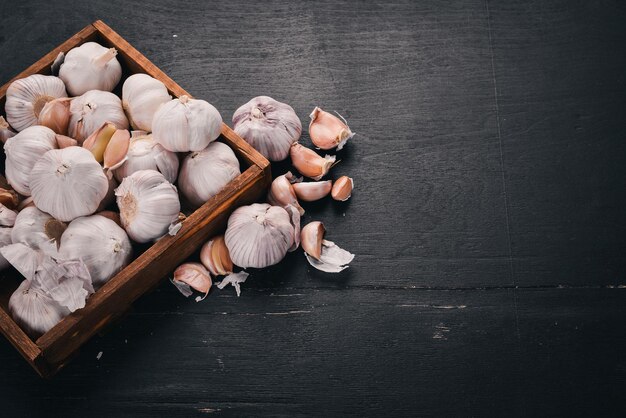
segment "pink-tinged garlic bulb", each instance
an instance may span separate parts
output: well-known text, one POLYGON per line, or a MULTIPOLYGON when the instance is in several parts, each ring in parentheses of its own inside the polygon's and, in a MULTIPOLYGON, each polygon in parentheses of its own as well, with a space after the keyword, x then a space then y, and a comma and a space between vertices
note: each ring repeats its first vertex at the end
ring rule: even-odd
POLYGON ((58 77, 35 74, 15 81, 7 88, 5 109, 8 122, 16 131, 21 131, 27 128, 38 124, 38 118, 42 110, 47 103, 55 99, 68 96, 67 95, 63 81, 58 77))
POLYGON ((87 42, 70 50, 65 56, 64 61, 61 65, 59 71, 59 78, 65 82, 68 92, 73 96, 79 96, 91 90, 98 90, 111 92, 120 81, 122 73, 122 69, 120 64, 116 57, 117 51, 113 48, 107 48, 95 42, 87 42))
POLYGON ((306 211, 300 206, 292 183, 297 181, 297 180, 290 171, 285 174, 277 177, 272 183, 267 197, 268 203, 273 204, 271 205, 284 207, 288 205, 293 205, 299 212, 301 216, 306 211))
POLYGON ((340 151, 347 141, 354 135, 346 123, 334 115, 325 111, 317 106, 310 115, 311 121, 309 127, 309 133, 312 141, 316 147, 325 150, 329 150, 335 148, 340 151))
POLYGON ((257 96, 236 110, 232 119, 234 131, 250 144, 254 148, 271 161, 282 161, 288 157, 290 146, 300 138, 302 127, 300 120, 292 107, 267 96, 257 96))

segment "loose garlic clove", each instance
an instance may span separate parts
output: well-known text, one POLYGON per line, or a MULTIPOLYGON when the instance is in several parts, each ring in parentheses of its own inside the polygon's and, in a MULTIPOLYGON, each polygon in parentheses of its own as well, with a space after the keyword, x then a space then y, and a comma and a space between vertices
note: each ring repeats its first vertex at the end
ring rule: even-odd
POLYGON ((319 148, 325 150, 329 150, 337 147, 337 150, 341 150, 347 141, 355 135, 352 132, 345 122, 318 107, 316 107, 310 115, 311 121, 309 127, 309 134, 314 145, 319 148))
POLYGON ((5 109, 8 122, 16 131, 21 131, 31 126, 37 125, 39 116, 46 103, 58 98, 67 97, 64 83, 60 78, 36 74, 15 81, 7 88, 5 109))
POLYGON ((100 128, 107 122, 115 125, 117 129, 129 129, 129 123, 123 110, 120 98, 114 94, 105 91, 91 90, 80 96, 72 99, 70 106, 70 110, 71 114, 68 129, 68 135, 82 144, 84 140, 100 128))
POLYGON ((122 87, 122 105, 128 117, 130 123, 133 129, 140 129, 148 132, 152 131, 152 122, 155 114, 161 105, 172 100, 165 85, 160 81, 146 74, 134 74, 127 78, 122 87))
POLYGON ((337 179, 332 187, 331 195, 334 200, 341 201, 345 201, 349 199, 351 195, 354 185, 353 179, 347 176, 343 176, 337 179))
POLYGON ((56 140, 58 149, 61 149, 66 148, 72 146, 77 146, 78 142, 74 139, 64 135, 56 134, 58 135, 55 135, 56 140))
POLYGON ((202 264, 193 262, 181 264, 174 272, 173 283, 183 295, 188 296, 191 294, 190 287, 199 292, 204 293, 204 297, 196 299, 196 301, 202 300, 208 293, 212 285, 212 280, 209 272, 202 264))
POLYGON ((349 263, 353 260, 354 255, 342 249, 332 242, 323 239, 325 232, 325 228, 321 222, 316 221, 308 224, 302 229, 301 238, 302 246, 305 251, 305 256, 310 265, 321 271, 332 273, 337 273, 347 268, 349 263))
POLYGON ((272 183, 267 197, 268 203, 275 206, 285 207, 286 205, 290 204, 297 208, 301 216, 306 212, 300 205, 297 199, 296 193, 292 184, 292 182, 295 178, 290 171, 285 174, 277 177, 272 183))
POLYGON ((290 152, 292 163, 297 170, 303 175, 317 181, 324 177, 333 166, 338 163, 335 156, 326 155, 325 157, 322 157, 312 150, 307 148, 296 142, 292 146, 290 152))
POLYGON ((313 221, 303 227, 301 233, 301 244, 304 251, 312 257, 319 260, 321 256, 322 243, 325 232, 324 225, 318 221, 313 221))
POLYGON ((5 117, 0 116, 0 142, 5 143, 6 143, 7 139, 12 137, 16 135, 16 134, 17 133, 10 129, 9 125, 4 118, 5 117))
POLYGON ((107 48, 95 42, 87 42, 72 49, 65 55, 64 61, 59 68, 59 78, 64 81, 68 91, 73 96, 79 96, 90 90, 99 90, 111 92, 120 81, 122 74, 122 69, 120 64, 116 57, 117 51, 113 48, 107 48))
POLYGON ((204 100, 192 99, 184 95, 177 99, 174 99, 161 105, 155 114, 152 122, 153 136, 154 140, 168 150, 176 152, 201 151, 218 138, 221 132, 222 118, 217 109, 212 105, 204 100))
POLYGON ((51 101, 45 104, 38 117, 38 124, 50 128, 56 133, 62 135, 67 135, 67 133, 70 117, 70 110, 71 98, 60 98, 51 101))
POLYGON ((233 263, 231 259, 225 243, 224 236, 220 235, 210 240, 203 245, 200 252, 200 259, 203 265, 215 276, 222 275, 226 275, 233 272, 233 263))
POLYGON ((111 138, 117 129, 115 125, 107 122, 94 132, 83 142, 82 147, 90 151, 97 162, 102 163, 104 152, 111 138))
POLYGON ((163 174, 166 179, 171 183, 175 182, 178 176, 179 162, 177 154, 167 150, 161 145, 155 142, 152 136, 140 131, 133 131, 125 161, 119 167, 114 170, 114 174, 117 180, 121 181, 126 177, 139 170, 154 170, 163 174))
POLYGON ((17 212, 14 211, 8 208, 2 204, 0 204, 0 226, 5 227, 13 227, 15 220, 17 216, 17 212))
POLYGON ((234 131, 259 152, 271 161, 282 161, 288 157, 290 146, 300 138, 302 127, 300 120, 291 106, 277 101, 267 96, 260 96, 254 98, 236 110, 232 119, 234 131))
POLYGON ((30 174, 30 185, 35 205, 42 210, 62 221, 70 221, 78 217, 94 214, 109 189, 109 182, 101 167, 90 152, 80 147, 69 147, 59 150, 51 150, 44 154, 34 166, 30 174))
POLYGON ((326 181, 310 182, 305 182, 295 183, 292 185, 298 199, 309 202, 314 201, 321 199, 326 196, 331 192, 332 184, 331 179, 326 181))
POLYGON ((117 130, 111 138, 103 154, 103 162, 105 170, 114 170, 124 163, 129 147, 130 141, 130 134, 128 130, 117 130))

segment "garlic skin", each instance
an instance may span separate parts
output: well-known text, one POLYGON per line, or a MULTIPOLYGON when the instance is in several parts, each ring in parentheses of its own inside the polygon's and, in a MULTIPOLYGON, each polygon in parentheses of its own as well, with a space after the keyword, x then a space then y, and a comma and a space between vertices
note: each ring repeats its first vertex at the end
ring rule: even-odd
POLYGON ((129 129, 129 123, 124 112, 120 98, 112 93, 96 90, 92 90, 72 99, 70 106, 70 119, 68 127, 68 136, 75 139, 81 144, 84 140, 101 127, 107 122, 112 123, 118 129, 129 129))
POLYGON ((67 308, 71 313, 84 307, 88 296, 95 292, 92 284, 90 274, 84 262, 80 260, 57 260, 49 256, 45 256, 37 269, 31 282, 31 288, 35 288, 44 292, 61 306, 67 308))
POLYGON ((119 209, 122 225, 132 240, 142 243, 158 238, 167 233, 170 225, 178 220, 180 209, 180 203, 176 187, 169 183, 161 173, 153 170, 140 170, 125 178, 115 192, 119 209))
POLYGON ((335 164, 337 164, 335 156, 326 155, 325 157, 321 157, 314 151, 305 147, 298 143, 294 143, 291 147, 290 153, 293 166, 304 176, 317 181, 321 180, 335 164))
POLYGON ((347 176, 343 176, 336 180, 332 188, 331 194, 333 199, 339 201, 347 201, 351 196, 354 185, 353 179, 347 176))
POLYGON ((216 283, 217 287, 221 290, 229 284, 234 287, 238 298, 240 297, 241 291, 240 284, 244 283, 247 279, 250 274, 244 271, 241 271, 237 273, 232 273, 228 275, 220 282, 216 283))
POLYGON ((341 150, 348 140, 355 135, 350 129, 346 123, 330 113, 324 111, 317 106, 310 115, 311 121, 309 127, 309 134, 314 145, 319 148, 325 150, 329 150, 336 147, 337 151, 341 150))
POLYGON ((270 161, 281 161, 287 158, 289 154, 290 146, 301 137, 302 127, 300 120, 292 107, 267 96, 258 96, 238 108, 232 116, 233 130, 270 161))
POLYGON ((94 288, 99 288, 130 262, 132 258, 132 249, 130 241, 125 231, 112 220, 100 215, 94 215, 86 217, 81 217, 72 221, 62 236, 59 252, 60 258, 64 260, 82 260, 89 270, 94 288))
POLYGON ((64 81, 68 92, 73 96, 79 96, 90 90, 99 90, 111 92, 120 81, 122 73, 122 69, 120 64, 116 57, 117 51, 113 48, 107 48, 95 42, 87 42, 69 51, 65 56, 64 61, 59 70, 59 78, 64 81))
POLYGON ((211 239, 202 246, 200 253, 200 260, 205 267, 215 276, 222 275, 226 275, 233 272, 233 263, 228 252, 223 235, 221 235, 211 239))
POLYGON ((109 184, 101 166, 95 160, 90 152, 80 147, 70 147, 59 150, 50 150, 37 161, 30 174, 30 183, 33 200, 36 206, 59 220, 67 222, 81 216, 89 215, 94 213, 107 193, 109 184))
POLYGON ((120 181, 137 171, 142 170, 154 170, 163 174, 167 181, 174 183, 178 177, 179 161, 177 154, 167 150, 161 145, 154 141, 152 135, 144 135, 131 138, 125 161, 114 171, 115 178, 120 181))
POLYGON ((332 273, 337 273, 342 271, 347 268, 349 263, 354 259, 354 255, 339 247, 331 241, 324 240, 325 230, 324 225, 318 221, 313 221, 302 228, 301 235, 302 248, 304 249, 306 258, 310 265, 321 271, 332 273))
POLYGON ((289 213, 283 208, 266 204, 253 204, 248 206, 243 206, 235 210, 230 216, 225 236, 225 241, 232 261, 235 265, 245 268, 251 267, 256 268, 263 268, 276 264, 282 260, 295 241, 294 228, 289 213))
POLYGON ((182 193, 185 197, 193 206, 198 207, 205 203, 208 199, 214 196, 221 190, 232 180, 240 174, 239 161, 230 147, 224 143, 218 142, 213 142, 200 152, 193 152, 187 155, 183 161, 179 175, 178 182, 179 187, 182 193))
POLYGON ((15 81, 7 88, 5 109, 7 120, 15 130, 20 131, 37 124, 39 115, 45 104, 54 99, 63 97, 67 97, 65 86, 62 80, 58 77, 36 74, 15 81))
POLYGON ((148 132, 152 132, 152 121, 156 112, 161 105, 171 100, 168 90, 162 82, 146 74, 133 74, 125 80, 122 89, 122 105, 127 115, 133 129, 140 129, 148 132))
POLYGON ((155 141, 170 151, 177 152, 200 151, 204 149, 219 137, 221 131, 222 117, 214 106, 203 100, 192 99, 185 95, 161 105, 155 114, 152 123, 153 137, 155 141))
POLYGON ((56 252, 57 247, 60 243, 60 239, 67 226, 66 224, 53 218, 53 217, 34 206, 29 206, 20 211, 17 215, 11 234, 12 243, 23 243, 34 249, 40 249, 49 254, 56 252))
POLYGON ((3 118, 5 117, 0 116, 0 142, 5 143, 8 139, 16 135, 16 134, 17 133, 10 129, 8 122, 3 118))
POLYGON ((38 116, 37 124, 48 127, 58 134, 63 135, 67 135, 68 126, 70 118, 70 110, 71 98, 60 98, 47 102, 38 116))
POLYGON ((30 183, 30 174, 36 162, 47 152, 57 148, 57 144, 55 134, 51 129, 41 126, 33 126, 23 130, 13 137, 8 139, 4 146, 6 157, 5 174, 8 182, 17 192, 24 196, 31 196, 30 183))
POLYGON ((173 282, 185 296, 189 296, 189 293, 185 291, 190 287, 194 289, 207 295, 212 285, 212 280, 209 273, 202 264, 194 262, 181 264, 174 272, 173 282), (183 283, 183 287, 179 285, 183 283))
POLYGON ((284 207, 289 204, 293 205, 298 210, 301 216, 306 212, 300 205, 297 199, 296 193, 291 182, 295 181, 295 178, 291 172, 287 172, 286 174, 279 176, 275 179, 273 181, 267 196, 267 200, 271 205, 284 207))
POLYGON ((2 204, 0 204, 0 226, 3 227, 11 227, 14 225, 16 217, 17 217, 17 212, 14 211, 8 208, 2 204))
MULTIPOLYGON (((0 228, 0 249, 8 245, 12 244, 11 236, 12 228, 0 228)), ((0 270, 3 270, 11 264, 0 254, 0 270)))
POLYGON ((310 182, 299 182, 292 185, 296 195, 298 199, 309 202, 318 200, 323 198, 328 195, 331 191, 332 187, 332 183, 331 179, 326 181, 310 182))
POLYGON ((55 301, 43 291, 33 287, 29 280, 24 280, 12 295, 8 305, 10 314, 17 324, 28 334, 32 337, 36 337, 41 336, 61 321, 66 316, 70 313, 69 309, 65 308, 55 301))

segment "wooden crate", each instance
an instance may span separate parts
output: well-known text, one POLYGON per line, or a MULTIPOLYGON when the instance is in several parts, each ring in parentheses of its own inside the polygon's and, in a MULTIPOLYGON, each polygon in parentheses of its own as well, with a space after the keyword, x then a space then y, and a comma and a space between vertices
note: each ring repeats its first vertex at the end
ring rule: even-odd
MULTIPOLYGON (((174 236, 167 236, 148 248, 129 265, 114 277, 88 299, 85 307, 71 314, 45 334, 34 341, 15 323, 8 312, 8 300, 23 278, 13 269, 6 270, 0 280, 0 331, 42 377, 51 377, 67 363, 87 340, 125 312, 136 299, 153 288, 179 264, 193 253, 210 237, 224 230, 229 215, 236 207, 254 202, 266 191, 271 181, 271 175, 269 162, 223 123, 219 140, 232 148, 242 164, 242 173, 232 181, 219 193, 190 215, 183 223, 182 229, 174 236)), ((102 21, 96 21, 73 36, 0 88, 0 108, 3 113, 7 88, 13 80, 36 74, 50 74, 50 67, 60 51, 67 53, 70 49, 86 42, 93 41, 118 50, 118 57, 123 69, 123 77, 117 89, 119 90, 124 78, 135 73, 145 73, 163 82, 172 96, 190 95, 102 21)))

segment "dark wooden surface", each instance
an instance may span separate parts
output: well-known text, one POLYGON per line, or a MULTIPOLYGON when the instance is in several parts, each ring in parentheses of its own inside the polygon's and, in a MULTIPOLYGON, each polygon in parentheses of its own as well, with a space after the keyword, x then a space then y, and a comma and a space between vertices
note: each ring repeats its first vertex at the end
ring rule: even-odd
MULTIPOLYGON (((88 23, 102 18, 190 93, 214 103, 226 120, 241 103, 264 93, 291 104, 305 122, 315 104, 341 112, 358 134, 342 153, 332 176, 352 175, 357 189, 348 203, 326 202, 306 205, 305 221, 316 219, 326 222, 329 238, 358 255, 349 270, 335 277, 311 270, 300 252, 289 255, 281 265, 253 274, 237 299, 232 290, 216 291, 201 304, 182 298, 168 282, 139 301, 134 311, 102 337, 93 338, 74 361, 52 381, 41 381, 8 343, 0 342, 2 416, 318 416, 592 416, 623 415, 626 378, 626 168, 626 50, 626 8, 620 1, 518 1, 317 2, 149 2, 109 0, 86 3, 29 1, 14 3, 0 2, 0 83, 6 81, 88 23)), ((276 175, 287 166, 274 165, 276 175)))

